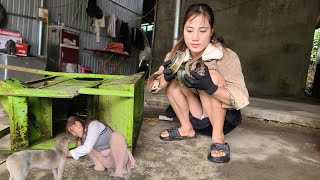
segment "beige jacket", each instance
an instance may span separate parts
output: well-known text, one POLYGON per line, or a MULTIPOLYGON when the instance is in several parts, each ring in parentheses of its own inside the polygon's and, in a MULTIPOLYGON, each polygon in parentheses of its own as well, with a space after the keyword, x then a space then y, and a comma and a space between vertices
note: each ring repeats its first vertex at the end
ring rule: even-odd
MULTIPOLYGON (((207 65, 209 70, 214 69, 218 71, 224 78, 227 84, 224 88, 230 93, 230 100, 233 106, 231 107, 223 103, 223 108, 230 108, 239 109, 243 108, 249 104, 249 96, 248 91, 246 87, 239 58, 235 52, 228 48, 223 48, 219 42, 214 44, 209 44, 205 50, 202 55, 202 59, 204 60, 206 65, 207 65)), ((163 66, 161 66, 158 71, 153 74, 153 76, 157 75, 157 79, 163 78, 163 66)), ((191 59, 191 57, 188 48, 185 53, 186 55, 183 61, 187 61, 191 59)), ((167 85, 160 85, 161 89, 167 85)))

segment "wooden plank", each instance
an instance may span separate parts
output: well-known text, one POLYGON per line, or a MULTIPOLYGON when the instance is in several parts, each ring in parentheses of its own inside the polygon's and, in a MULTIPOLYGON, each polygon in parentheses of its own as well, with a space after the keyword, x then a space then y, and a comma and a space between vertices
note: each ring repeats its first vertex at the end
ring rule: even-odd
POLYGON ((0 88, 0 94, 3 96, 11 96, 30 97, 38 97, 57 98, 72 98, 78 95, 78 93, 77 92, 61 90, 52 90, 34 89, 4 89, 0 88))
POLYGON ((86 80, 68 79, 70 80, 60 82, 53 85, 48 86, 41 89, 52 90, 58 90, 73 91, 77 92, 79 88, 88 88, 95 87, 99 85, 100 85, 103 80, 103 79, 91 81, 90 80, 86 80))
POLYGON ((0 165, 1 165, 6 162, 7 157, 13 153, 11 152, 1 152, 0 155, 0 165))
POLYGON ((43 82, 50 79, 53 79, 58 76, 49 76, 47 77, 46 77, 34 80, 29 81, 25 81, 23 82, 29 85, 34 84, 41 82, 43 82))
POLYGON ((25 97, 14 97, 10 96, 9 98, 8 96, 10 106, 10 110, 11 111, 7 112, 10 119, 10 129, 11 145, 11 149, 20 149, 27 148, 29 144, 28 135, 28 115, 27 98, 25 97))
POLYGON ((76 78, 94 78, 113 79, 121 79, 126 77, 127 76, 119 75, 115 75, 97 74, 89 74, 73 73, 59 72, 55 72, 40 70, 28 68, 21 67, 8 65, 0 64, 0 68, 5 69, 24 72, 29 73, 47 75, 58 76, 62 76, 76 78))
POLYGON ((51 81, 46 81, 47 85, 41 86, 37 88, 39 89, 43 89, 57 84, 62 83, 71 79, 73 78, 65 77, 58 77, 53 80, 51 81))
POLYGON ((10 127, 8 127, 0 131, 0 139, 9 134, 10 132, 10 127))
POLYGON ((123 97, 133 97, 134 95, 135 94, 131 91, 115 90, 95 89, 97 88, 83 88, 79 89, 78 93, 80 94, 97 95, 107 95, 123 97))
MULTIPOLYGON (((34 119, 33 123, 34 122, 36 126, 36 130, 41 134, 41 137, 49 138, 52 137, 53 133, 52 124, 52 100, 53 99, 49 98, 48 98, 28 97, 28 113, 33 115, 35 119, 34 119)), ((30 118, 29 121, 31 120, 30 118)))
POLYGON ((26 88, 27 86, 21 83, 19 80, 15 79, 7 79, 9 80, 0 81, 0 88, 3 89, 13 89, 13 88, 17 89, 26 88))

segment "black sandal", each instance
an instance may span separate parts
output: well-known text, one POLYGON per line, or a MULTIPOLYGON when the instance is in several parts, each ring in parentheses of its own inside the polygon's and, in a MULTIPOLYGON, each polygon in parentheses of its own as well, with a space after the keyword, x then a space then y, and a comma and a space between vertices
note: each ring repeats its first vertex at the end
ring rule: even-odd
POLYGON ((230 161, 230 147, 228 143, 223 144, 219 143, 212 143, 210 147, 210 151, 208 155, 208 160, 212 162, 219 163, 226 163, 230 161), (217 157, 211 156, 211 152, 213 151, 217 151, 224 152, 225 154, 225 156, 217 157))
POLYGON ((198 136, 196 134, 193 136, 181 136, 179 132, 178 128, 169 128, 171 129, 165 129, 164 131, 161 132, 164 132, 166 130, 167 131, 168 131, 169 136, 165 137, 162 137, 160 132, 160 139, 164 141, 175 141, 189 139, 194 139, 198 136))

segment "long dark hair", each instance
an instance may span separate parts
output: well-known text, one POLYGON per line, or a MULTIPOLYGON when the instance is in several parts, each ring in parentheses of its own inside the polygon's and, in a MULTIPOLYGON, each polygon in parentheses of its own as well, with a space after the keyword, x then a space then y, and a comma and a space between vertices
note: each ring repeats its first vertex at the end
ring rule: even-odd
POLYGON ((90 124, 91 121, 86 121, 81 119, 80 117, 76 116, 71 116, 67 119, 66 126, 66 130, 69 134, 68 129, 67 127, 71 125, 73 125, 77 122, 76 121, 80 122, 83 127, 84 130, 88 124, 90 124))
MULTIPOLYGON (((210 25, 211 29, 213 29, 214 23, 214 15, 213 11, 210 6, 204 3, 200 3, 198 4, 194 4, 190 5, 186 12, 184 16, 183 23, 183 29, 184 27, 184 26, 190 17, 194 16, 195 18, 197 15, 201 15, 206 16, 210 25)), ((172 54, 177 51, 185 51, 187 47, 183 35, 178 41, 171 51, 170 54, 172 54)), ((223 47, 226 47, 224 39, 216 36, 215 32, 213 32, 213 34, 211 37, 211 42, 216 43, 221 43, 223 47)))
MULTIPOLYGON (((76 122, 76 121, 80 122, 83 128, 83 132, 84 134, 88 133, 86 131, 87 126, 93 121, 86 121, 81 119, 80 117, 76 116, 71 116, 67 119, 66 126, 66 132, 69 133, 71 133, 68 130, 68 126, 74 125, 76 122)), ((77 136, 76 139, 77 140, 79 141, 79 139, 82 145, 84 143, 83 138, 83 137, 78 138, 77 136)))
MULTIPOLYGON (((87 133, 87 129, 86 129, 93 120, 86 121, 77 116, 71 116, 67 119, 66 126, 66 132, 69 133, 71 133, 68 130, 68 126, 74 125, 76 122, 76 121, 80 122, 83 128, 83 132, 85 137, 87 133)), ((111 129, 111 131, 115 132, 114 131, 110 126, 109 126, 105 123, 101 122, 99 122, 105 125, 107 127, 111 129)), ((84 139, 80 138, 81 141, 84 139)), ((83 141, 82 143, 84 143, 83 141)))

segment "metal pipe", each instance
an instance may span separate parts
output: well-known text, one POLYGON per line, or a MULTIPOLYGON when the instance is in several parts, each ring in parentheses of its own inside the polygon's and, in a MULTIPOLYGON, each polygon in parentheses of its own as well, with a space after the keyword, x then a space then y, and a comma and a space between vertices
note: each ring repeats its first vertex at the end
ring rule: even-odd
POLYGON ((176 0, 175 16, 174 32, 173 39, 173 45, 175 45, 177 43, 179 34, 179 22, 180 16, 181 4, 181 0, 176 0))
POLYGON ((7 15, 9 15, 13 16, 26 18, 35 20, 38 18, 34 17, 25 15, 9 12, 7 12, 7 15))
POLYGON ((158 0, 156 0, 156 6, 154 8, 154 24, 153 28, 152 41, 151 48, 154 53, 154 46, 155 42, 154 44, 155 38, 155 34, 157 26, 155 25, 157 25, 156 21, 157 21, 158 4, 158 0))
MULTIPOLYGON (((42 38, 43 34, 43 21, 40 20, 39 23, 38 39, 38 55, 41 56, 42 54, 42 44, 43 36, 42 38)), ((40 0, 40 7, 43 8, 44 4, 44 0, 40 0)))

